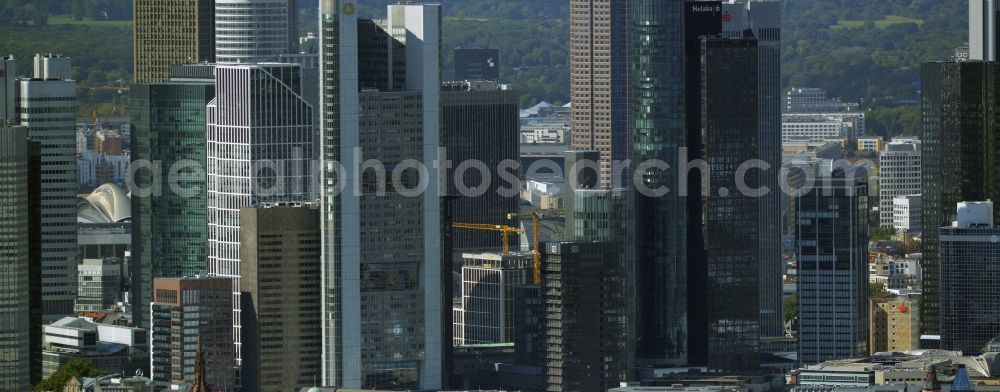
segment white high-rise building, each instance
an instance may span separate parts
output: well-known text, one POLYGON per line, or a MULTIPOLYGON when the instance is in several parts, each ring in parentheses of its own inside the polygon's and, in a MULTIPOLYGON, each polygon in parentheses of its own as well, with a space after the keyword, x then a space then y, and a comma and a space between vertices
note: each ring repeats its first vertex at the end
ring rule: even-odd
POLYGON ((919 141, 911 140, 905 141, 894 141, 886 144, 884 150, 879 155, 880 174, 879 179, 879 211, 881 227, 894 227, 894 197, 921 194, 921 154, 919 141))
POLYGON ((315 198, 311 163, 314 158, 313 109, 301 95, 301 73, 298 64, 261 63, 241 65, 220 65, 216 67, 216 97, 207 105, 207 206, 208 270, 210 275, 233 278, 234 337, 236 365, 240 365, 240 209, 270 202, 295 201, 309 201, 315 198))
POLYGON ((268 61, 276 61, 280 55, 297 52, 298 40, 298 0, 215 0, 215 48, 216 62, 220 64, 231 63, 250 63, 268 61))
POLYGON ((445 312, 451 310, 451 299, 443 296, 442 259, 442 229, 438 171, 433 167, 441 143, 440 58, 441 5, 390 5, 385 23, 357 18, 355 3, 321 0, 320 95, 323 172, 322 177, 323 273, 323 384, 350 389, 392 389, 437 390, 443 386, 445 336, 451 327, 444 324, 445 312), (384 166, 359 170, 363 161, 376 159, 384 166), (351 170, 338 174, 335 162, 351 170), (428 170, 422 171, 416 163, 421 162, 428 170))
POLYGON ((42 163, 41 207, 44 212, 41 219, 43 319, 46 323, 74 314, 74 304, 77 294, 77 187, 75 81, 70 78, 71 63, 69 58, 50 54, 37 54, 34 59, 32 78, 22 78, 18 80, 17 103, 16 113, 20 124, 28 127, 29 137, 41 143, 42 163))
POLYGON ((997 0, 969 0, 969 60, 997 61, 997 17, 998 5, 997 0))

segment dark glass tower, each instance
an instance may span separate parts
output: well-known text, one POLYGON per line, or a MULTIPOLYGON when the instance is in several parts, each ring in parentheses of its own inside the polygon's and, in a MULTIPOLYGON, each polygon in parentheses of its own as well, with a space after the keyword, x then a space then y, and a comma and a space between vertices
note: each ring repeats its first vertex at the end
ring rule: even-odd
POLYGON ((455 75, 454 80, 459 81, 499 81, 499 49, 470 49, 456 48, 454 51, 454 59, 455 75))
MULTIPOLYGON (((939 335, 939 294, 941 287, 939 276, 939 229, 952 223, 956 218, 956 206, 958 202, 972 200, 1000 200, 1000 149, 1000 124, 994 120, 1000 115, 1000 64, 987 62, 938 62, 924 64, 922 68, 922 98, 923 128, 921 148, 922 160, 921 176, 923 201, 922 219, 923 275, 920 315, 922 334, 939 335)), ((993 212, 995 218, 1000 218, 999 209, 993 212)))
MULTIPOLYGON (((441 91, 442 111, 442 146, 447 149, 447 158, 453 163, 448 182, 448 195, 457 197, 447 205, 454 222, 511 225, 506 214, 518 212, 518 196, 506 197, 497 192, 505 185, 499 178, 498 166, 505 160, 517 160, 519 152, 519 125, 517 95, 514 90, 491 81, 445 83, 441 91), (483 189, 479 189, 486 177, 474 166, 468 166, 476 159, 486 165, 491 182, 483 189), (460 168, 462 172, 461 180, 466 189, 462 191, 454 179, 460 168)), ((501 238, 492 232, 459 230, 454 232, 455 251, 501 247, 501 238)))
POLYGON ((966 355, 981 355, 985 350, 985 346, 1000 334, 1000 293, 995 289, 997 277, 1000 273, 1000 265, 996 262, 1000 255, 1000 228, 994 226, 992 202, 960 203, 958 217, 955 225, 940 228, 940 322, 941 349, 962 351, 966 355))
POLYGON ((816 178, 814 187, 797 199, 797 258, 799 265, 799 279, 797 285, 799 308, 798 358, 804 364, 813 364, 830 360, 859 357, 869 354, 868 267, 868 234, 867 173, 861 168, 836 169, 829 177, 816 178))
MULTIPOLYGON (((696 320, 705 324, 691 326, 692 337, 697 336, 694 331, 707 331, 707 341, 691 348, 690 362, 707 364, 710 368, 732 370, 757 368, 759 361, 759 343, 760 329, 758 288, 760 264, 758 250, 760 239, 759 224, 761 213, 757 196, 738 190, 742 186, 757 190, 761 183, 760 171, 739 172, 740 165, 757 157, 759 141, 757 126, 758 111, 757 76, 758 53, 757 40, 749 36, 741 39, 701 38, 701 121, 702 159, 706 160, 710 169, 710 193, 700 198, 702 230, 704 238, 702 253, 705 269, 701 275, 692 274, 689 295, 704 301, 706 306, 692 306, 691 311, 696 320)), ((702 262, 692 259, 691 264, 702 262)), ((689 249, 690 256, 696 249, 689 249)))
POLYGON ((575 391, 603 391, 617 386, 625 378, 625 364, 621 356, 623 352, 624 304, 618 245, 609 241, 546 242, 541 248, 543 261, 544 301, 546 312, 546 390, 550 392, 575 391))
MULTIPOLYGON (((688 354, 687 297, 686 230, 688 222, 686 200, 678 195, 679 186, 676 173, 652 168, 635 173, 645 189, 654 190, 664 187, 675 190, 658 197, 648 192, 635 193, 634 224, 645 229, 636 231, 636 271, 643 271, 636 278, 636 333, 635 337, 637 365, 685 364, 688 354)), ((631 0, 632 27, 634 99, 633 159, 637 162, 654 159, 676 164, 680 147, 686 147, 684 65, 681 54, 684 50, 684 3, 679 1, 631 0)))
MULTIPOLYGON (((147 304, 152 301, 152 277, 180 277, 204 274, 206 270, 206 245, 207 237, 205 165, 206 161, 206 105, 214 96, 214 79, 174 79, 178 81, 155 84, 138 84, 133 86, 130 104, 132 148, 133 160, 158 164, 164 174, 154 178, 150 170, 136 170, 134 181, 138 189, 149 189, 149 193, 134 192, 132 199, 133 222, 132 275, 131 291, 134 304, 147 304), (171 186, 168 174, 174 167, 177 171, 175 186, 171 186)), ((148 329, 148 306, 133 306, 136 323, 148 329)))

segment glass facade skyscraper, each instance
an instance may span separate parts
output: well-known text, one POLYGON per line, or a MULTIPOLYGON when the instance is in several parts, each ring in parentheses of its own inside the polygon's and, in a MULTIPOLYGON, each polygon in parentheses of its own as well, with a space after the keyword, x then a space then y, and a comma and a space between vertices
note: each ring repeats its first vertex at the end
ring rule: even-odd
MULTIPOLYGON (((665 187, 674 190, 659 197, 637 193, 632 211, 633 224, 644 229, 636 232, 636 351, 637 365, 680 365, 685 363, 688 355, 687 298, 687 206, 685 198, 678 195, 679 184, 676 173, 650 168, 635 173, 638 179, 647 189, 656 190, 665 187)), ((631 10, 633 18, 632 44, 634 71, 634 100, 633 159, 637 162, 655 159, 676 164, 680 150, 687 142, 685 122, 684 23, 684 3, 680 1, 631 0, 631 10)))
MULTIPOLYGON (((941 284, 939 276, 939 229, 955 221, 957 203, 969 200, 1000 200, 1000 125, 994 120, 1000 113, 1000 63, 970 61, 925 63, 921 69, 923 130, 921 138, 921 183, 923 203, 921 220, 923 277, 920 313, 922 334, 938 335, 941 284)), ((1000 210, 993 210, 994 218, 1000 218, 1000 210)))
POLYGON ((29 262, 30 258, 29 201, 29 149, 28 132, 25 127, 0 124, 0 233, 0 245, 5 250, 0 256, 0 320, 0 390, 21 390, 30 385, 30 360, 29 337, 31 328, 41 328, 41 325, 32 325, 29 316, 29 262))
MULTIPOLYGON (((154 177, 150 170, 136 169, 133 179, 137 189, 149 189, 150 193, 134 192, 132 196, 132 271, 131 296, 135 303, 144 304, 152 301, 152 277, 182 277, 203 274, 207 271, 206 246, 207 237, 205 164, 206 144, 206 105, 214 96, 214 78, 152 84, 137 84, 132 86, 130 102, 132 159, 136 162, 146 161, 157 164, 167 173, 176 166, 176 187, 172 187, 166 174, 154 177), (190 164, 186 169, 176 165, 190 164)), ((133 306, 138 325, 148 328, 148 306, 133 306)))
POLYGON ((986 345, 1000 335, 1000 291, 996 291, 996 278, 1000 273, 1000 240, 1000 228, 993 225, 992 202, 959 203, 956 208, 960 210, 955 224, 940 228, 940 325, 941 349, 960 351, 965 355, 979 355, 984 353, 986 345))
POLYGON ((804 364, 813 364, 836 359, 852 358, 869 355, 868 268, 868 229, 867 174, 863 168, 837 168, 830 177, 815 178, 815 187, 798 198, 796 204, 798 221, 796 230, 798 270, 798 358, 804 364))

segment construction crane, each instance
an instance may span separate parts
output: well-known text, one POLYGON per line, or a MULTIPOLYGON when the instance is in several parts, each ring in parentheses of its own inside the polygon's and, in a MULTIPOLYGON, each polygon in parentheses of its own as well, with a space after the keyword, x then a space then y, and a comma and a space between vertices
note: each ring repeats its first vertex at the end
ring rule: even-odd
POLYGON ((457 229, 478 230, 483 231, 496 231, 501 232, 503 244, 503 252, 508 254, 510 244, 509 235, 513 233, 525 233, 524 229, 504 225, 484 224, 462 223, 453 223, 451 226, 457 229))
POLYGON ((533 285, 541 285, 541 271, 540 246, 540 222, 542 217, 547 213, 553 214, 563 212, 560 210, 535 210, 525 214, 521 214, 509 213, 507 216, 508 219, 513 219, 519 217, 526 217, 530 216, 532 220, 533 262, 533 285))

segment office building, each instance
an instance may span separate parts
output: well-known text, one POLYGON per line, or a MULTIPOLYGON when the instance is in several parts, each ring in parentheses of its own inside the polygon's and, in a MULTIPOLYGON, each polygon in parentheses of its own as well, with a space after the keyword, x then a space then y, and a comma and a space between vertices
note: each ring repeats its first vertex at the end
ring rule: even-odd
POLYGON ((1000 296, 995 289, 995 277, 1000 269, 997 261, 1000 256, 1000 245, 997 241, 1000 229, 995 226, 993 202, 962 202, 957 205, 958 218, 954 225, 940 228, 940 332, 942 349, 961 351, 968 355, 979 355, 988 342, 1000 335, 1000 310, 996 305, 1000 300, 1000 296))
POLYGON ((499 81, 499 49, 484 49, 456 48, 454 51, 454 80, 459 81, 499 81))
MULTIPOLYGON (((722 30, 726 37, 739 38, 749 29, 757 41, 757 112, 758 130, 757 141, 759 152, 755 158, 765 162, 773 169, 759 173, 760 185, 773 190, 778 190, 778 170, 772 168, 780 167, 782 158, 781 117, 783 102, 781 79, 781 27, 783 2, 778 0, 739 1, 723 2, 722 30), (731 17, 725 18, 727 12, 731 17)), ((781 192, 773 191, 758 198, 759 210, 758 248, 759 266, 759 286, 760 336, 765 337, 784 336, 784 321, 782 315, 782 277, 784 269, 781 241, 781 192)))
POLYGON ((788 113, 782 114, 782 124, 781 129, 782 143, 816 143, 830 141, 846 141, 853 144, 860 136, 864 135, 865 123, 865 115, 861 112, 835 113, 788 113))
POLYGON ((148 373, 149 365, 149 346, 148 342, 149 332, 144 329, 118 325, 99 324, 84 318, 66 317, 42 327, 43 339, 42 361, 43 377, 48 378, 73 359, 83 359, 100 369, 109 369, 126 374, 135 374, 139 371, 148 373))
POLYGON ((939 317, 939 254, 938 237, 941 227, 950 226, 956 219, 955 207, 960 201, 975 200, 1000 200, 1000 188, 995 174, 1000 166, 995 147, 1000 140, 1000 126, 992 120, 1000 110, 1000 90, 995 82, 1000 75, 1000 63, 971 62, 926 62, 921 69, 923 132, 921 138, 921 184, 922 210, 921 227, 924 279, 922 286, 921 321, 922 335, 938 335, 939 317))
POLYGON ((153 278, 153 300, 150 305, 151 313, 151 376, 158 390, 168 389, 173 385, 190 384, 196 375, 195 356, 200 352, 204 353, 205 381, 215 389, 230 392, 235 390, 234 350, 232 330, 233 302, 233 280, 228 278, 186 277, 182 278, 153 278))
POLYGON ((32 328, 40 328, 39 324, 34 324, 29 316, 29 307, 31 299, 29 270, 32 259, 32 242, 30 224, 33 219, 30 207, 32 195, 28 186, 31 170, 28 131, 25 127, 0 124, 0 217, 0 226, 5 234, 0 240, 0 246, 8 250, 0 256, 0 308, 4 322, 0 327, 0 352, 5 353, 5 358, 0 363, 0 389, 14 390, 30 384, 30 336, 32 328))
POLYGON ((5 124, 9 121, 15 121, 16 117, 17 93, 19 87, 17 82, 16 67, 16 62, 13 56, 0 56, 0 124, 5 124))
POLYGON ((112 310, 118 303, 123 301, 122 293, 124 274, 122 260, 110 258, 108 259, 83 259, 82 263, 78 265, 78 287, 79 293, 77 297, 74 309, 77 312, 112 310))
POLYGON ((997 23, 1000 18, 998 15, 998 4, 996 0, 969 0, 969 36, 968 40, 969 48, 969 60, 990 61, 997 61, 997 46, 998 36, 997 23))
POLYGON ((572 109, 572 150, 601 151, 601 183, 606 186, 626 186, 630 178, 623 173, 614 173, 613 162, 630 159, 632 142, 632 78, 631 73, 633 60, 630 56, 632 47, 632 35, 631 6, 636 1, 588 0, 571 0, 569 5, 570 25, 569 49, 570 53, 570 82, 572 109))
POLYGON ((461 302, 454 310, 459 313, 454 326, 453 345, 473 345, 499 343, 512 343, 514 339, 514 313, 515 309, 514 292, 516 286, 528 284, 531 276, 532 254, 516 252, 499 254, 488 253, 476 254, 463 254, 461 273, 462 277, 461 302))
POLYGON ((254 208, 243 208, 240 212, 241 295, 243 320, 243 365, 241 371, 243 390, 256 391, 284 391, 308 386, 318 380, 321 360, 320 224, 318 206, 277 203, 254 208))
POLYGON ((856 103, 844 103, 839 99, 832 99, 828 98, 826 91, 819 88, 799 87, 794 87, 789 89, 784 99, 783 113, 827 113, 850 112, 857 112, 860 106, 856 103))
POLYGON ((73 305, 77 292, 76 256, 77 248, 76 196, 77 186, 75 143, 76 128, 75 119, 75 81, 70 79, 71 64, 69 58, 51 54, 45 55, 37 54, 34 59, 33 77, 19 79, 17 114, 19 123, 28 128, 29 137, 40 142, 42 155, 41 208, 44 212, 41 222, 41 267, 45 272, 42 276, 43 318, 49 322, 73 313, 73 305))
POLYGON ((852 358, 869 354, 868 291, 867 173, 862 167, 836 168, 828 177, 817 177, 813 188, 797 199, 796 257, 798 261, 798 356, 801 363, 812 364, 835 359, 852 358))
MULTIPOLYGON (((674 191, 658 197, 636 192, 632 221, 635 227, 644 229, 635 231, 636 251, 635 270, 645 272, 636 276, 636 365, 685 365, 687 354, 687 313, 687 270, 686 233, 688 221, 686 200, 674 191)), ((677 163, 680 148, 686 146, 684 64, 675 54, 685 51, 683 21, 685 10, 683 2, 666 2, 651 0, 633 0, 630 5, 635 9, 633 47, 634 79, 650 81, 635 85, 635 126, 633 130, 634 160, 638 162, 654 159, 677 163)), ((637 174, 636 182, 648 190, 681 189, 675 172, 647 169, 637 174)), ((578 101, 574 98, 574 111, 578 101)))
POLYGON ((214 61, 215 49, 215 0, 194 0, 181 4, 167 0, 135 0, 134 5, 134 83, 151 83, 164 82, 169 80, 171 65, 210 62, 214 61))
POLYGON ((905 297, 895 297, 886 299, 874 300, 871 307, 870 326, 870 354, 882 352, 901 352, 919 349, 920 336, 919 331, 919 302, 905 297))
POLYGON ((878 153, 883 151, 885 147, 885 143, 883 138, 880 136, 875 137, 859 137, 857 140, 857 145, 856 150, 859 152, 873 152, 878 153))
POLYGON ((437 149, 441 143, 440 43, 441 9, 439 5, 389 5, 388 20, 381 24, 358 18, 350 2, 341 10, 331 1, 322 1, 320 13, 322 158, 325 162, 322 180, 323 262, 323 384, 344 388, 443 389, 446 375, 445 348, 451 335, 449 314, 451 298, 444 295, 443 282, 450 282, 451 271, 442 268, 443 258, 450 256, 443 233, 441 197, 437 170, 422 173, 411 165, 414 160, 429 164, 439 157, 437 149), (347 167, 359 167, 366 159, 376 159, 395 173, 396 183, 392 188, 383 186, 393 178, 376 166, 341 176, 327 163, 338 162, 347 167), (431 184, 420 192, 414 191, 421 183, 431 184), (359 148, 364 156, 354 156, 354 148, 359 148))
MULTIPOLYGON (((180 277, 204 274, 207 270, 205 245, 207 241, 206 178, 204 171, 195 168, 206 168, 206 106, 215 96, 213 65, 175 66, 172 73, 176 78, 160 83, 136 84, 131 87, 129 112, 130 116, 132 157, 137 166, 133 180, 138 190, 132 194, 132 228, 131 297, 135 303, 145 304, 152 301, 152 277, 180 277), (138 170, 139 162, 160 162, 160 168, 179 168, 175 175, 176 187, 172 187, 167 176, 153 176, 152 170, 138 170), (184 169, 183 164, 192 165, 184 169)), ((133 319, 147 327, 149 316, 147 306, 134 306, 133 319)))
POLYGON ((298 53, 298 0, 276 0, 267 2, 252 0, 214 0, 215 26, 215 59, 218 64, 250 63, 270 61, 276 61, 281 54, 298 53))
POLYGON ((588 241, 571 242, 547 242, 542 247, 543 282, 546 314, 546 355, 545 374, 547 391, 604 391, 616 386, 625 379, 626 371, 623 356, 625 355, 623 278, 620 273, 619 245, 610 242, 588 241))
POLYGON ((700 148, 698 157, 706 160, 709 170, 710 193, 688 194, 688 202, 699 215, 690 216, 690 222, 703 222, 688 235, 689 347, 689 363, 707 364, 710 368, 732 370, 757 368, 759 362, 760 314, 760 226, 761 206, 756 196, 741 190, 738 181, 742 180, 748 189, 761 189, 761 172, 750 172, 741 177, 738 172, 739 165, 757 157, 760 151, 758 127, 758 45, 756 39, 747 36, 739 39, 723 38, 700 38, 700 117, 697 142, 689 144, 689 149, 700 148))
MULTIPOLYGON (((448 181, 448 195, 458 198, 449 202, 448 207, 451 218, 455 222, 506 225, 516 225, 516 221, 507 220, 507 214, 518 212, 518 200, 516 195, 504 196, 501 191, 506 185, 500 176, 500 164, 506 160, 517 160, 519 155, 518 130, 518 105, 516 92, 506 85, 499 85, 493 81, 446 82, 442 87, 441 98, 442 147, 446 148, 447 157, 453 164, 448 181)), ((501 241, 497 233, 462 230, 454 233, 453 243, 457 258, 459 252, 499 248, 501 241)))
POLYGON ((233 279, 234 297, 233 312, 235 353, 237 364, 241 357, 240 321, 240 209, 269 202, 288 201, 308 201, 313 198, 312 155, 315 141, 312 122, 314 109, 301 96, 299 66, 295 64, 264 63, 241 65, 216 66, 216 96, 207 106, 207 132, 206 153, 208 274, 233 279))
POLYGON ((547 354, 545 330, 546 326, 546 310, 544 302, 544 290, 542 285, 522 285, 514 287, 514 348, 515 354, 514 365, 541 368, 545 367, 545 359, 547 354))
POLYGON ((919 233, 921 229, 922 207, 922 198, 920 194, 910 195, 898 196, 893 199, 892 209, 893 213, 893 227, 899 232, 919 233))
POLYGON ((885 149, 879 152, 879 211, 881 227, 894 227, 894 198, 901 196, 920 194, 921 190, 921 159, 920 142, 904 141, 902 142, 891 142, 885 145, 885 149))

